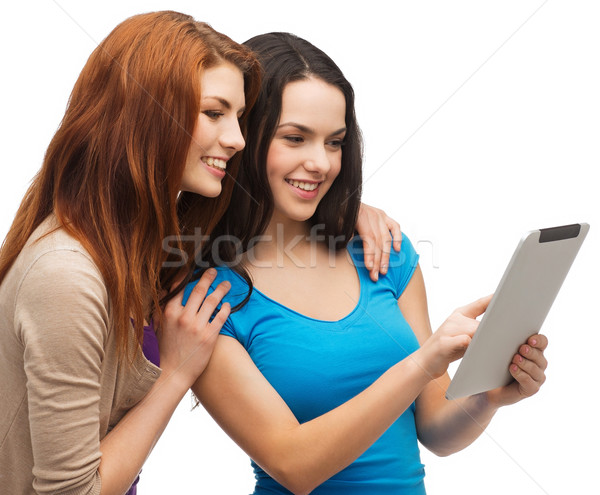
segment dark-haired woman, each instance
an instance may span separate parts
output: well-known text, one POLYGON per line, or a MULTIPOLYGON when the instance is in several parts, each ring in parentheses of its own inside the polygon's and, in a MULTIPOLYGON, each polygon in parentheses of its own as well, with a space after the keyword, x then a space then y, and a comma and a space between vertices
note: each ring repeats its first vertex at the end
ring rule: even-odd
POLYGON ((480 435, 498 408, 536 393, 544 380, 546 337, 534 334, 520 349, 509 369, 515 381, 508 386, 456 401, 446 401, 443 394, 448 384, 447 366, 463 354, 478 324, 476 318, 486 310, 489 296, 456 310, 434 334, 430 328, 423 280, 416 253, 405 236, 399 253, 392 253, 387 274, 374 283, 368 277, 361 244, 351 239, 359 200, 361 177, 361 141, 355 117, 353 90, 331 58, 309 43, 290 34, 273 33, 252 38, 247 44, 258 55, 264 68, 264 82, 257 103, 249 117, 249 125, 258 131, 250 135, 243 156, 238 188, 232 195, 243 207, 228 211, 215 230, 218 256, 232 264, 218 269, 217 281, 229 281, 232 287, 224 300, 241 309, 232 312, 224 325, 207 369, 193 387, 195 394, 220 425, 251 457, 256 477, 255 494, 274 494, 414 495, 426 493, 417 440, 434 452, 444 456, 466 447, 480 435), (242 238, 241 265, 237 264, 236 251, 224 242, 227 234, 242 238), (254 234, 244 238, 241 227, 250 225, 254 234), (244 199, 243 190, 250 192, 256 203, 244 199))

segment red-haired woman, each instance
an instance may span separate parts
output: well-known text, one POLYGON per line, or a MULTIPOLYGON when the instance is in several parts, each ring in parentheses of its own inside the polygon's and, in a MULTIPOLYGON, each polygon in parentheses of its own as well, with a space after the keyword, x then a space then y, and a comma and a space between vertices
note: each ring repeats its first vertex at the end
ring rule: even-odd
MULTIPOLYGON (((222 283, 212 296, 204 298, 216 272, 207 270, 185 309, 181 304, 181 292, 202 249, 202 243, 228 206, 238 162, 236 153, 243 148, 246 114, 258 95, 261 68, 250 50, 186 15, 174 12, 159 12, 135 16, 118 25, 91 55, 74 87, 63 120, 49 146, 42 167, 25 196, 0 251, 0 394, 2 401, 0 424, 0 485, 3 493, 109 494, 135 493, 135 478, 184 394, 205 368, 220 329, 230 310, 225 304, 210 323, 209 319, 229 286, 222 283)), ((363 208, 358 226, 363 236, 371 237, 372 278, 388 257, 379 248, 391 229, 397 239, 400 227, 379 210, 363 208)))
POLYGON ((214 274, 207 272, 188 312, 177 295, 161 306, 161 297, 187 271, 195 256, 194 242, 183 243, 199 226, 206 235, 227 207, 237 165, 234 154, 244 147, 243 129, 246 110, 253 104, 260 81, 260 68, 250 50, 188 16, 173 12, 159 12, 131 17, 116 27, 91 55, 75 84, 63 119, 46 152, 43 165, 24 198, 0 252, 0 393, 3 402, 0 423, 0 485, 3 493, 123 494, 129 489, 183 395, 205 367, 220 328, 229 313, 226 306, 210 324, 208 320, 227 287, 222 285, 215 297, 203 298, 214 274), (143 322, 155 322, 158 336, 143 322))

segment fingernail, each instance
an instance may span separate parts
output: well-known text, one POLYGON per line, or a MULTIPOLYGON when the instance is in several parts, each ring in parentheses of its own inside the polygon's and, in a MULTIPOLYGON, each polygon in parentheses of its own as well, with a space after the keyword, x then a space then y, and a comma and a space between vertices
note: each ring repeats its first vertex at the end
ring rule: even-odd
POLYGON ((528 346, 525 346, 524 350, 524 354, 525 354, 529 353, 530 349, 528 346))
POLYGON ((537 345, 537 341, 536 339, 532 339, 531 343, 532 343, 533 346, 537 345))
POLYGON ((511 371, 516 373, 518 369, 518 366, 513 364, 511 367, 511 371))

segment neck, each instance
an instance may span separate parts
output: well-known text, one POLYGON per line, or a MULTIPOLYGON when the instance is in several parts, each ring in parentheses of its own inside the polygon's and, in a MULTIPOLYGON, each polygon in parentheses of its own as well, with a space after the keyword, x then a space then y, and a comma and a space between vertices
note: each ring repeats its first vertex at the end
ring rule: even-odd
POLYGON ((270 242, 276 243, 276 241, 287 243, 291 242, 300 238, 308 238, 310 231, 310 224, 306 221, 294 221, 278 212, 274 212, 265 231, 265 236, 272 236, 272 241, 270 242))
POLYGON ((314 266, 316 253, 323 250, 327 251, 326 245, 314 236, 309 223, 305 221, 294 221, 275 212, 271 218, 261 240, 254 245, 252 252, 247 254, 247 262, 251 265, 255 262, 261 263, 268 262, 272 266, 284 267, 289 266, 314 266))

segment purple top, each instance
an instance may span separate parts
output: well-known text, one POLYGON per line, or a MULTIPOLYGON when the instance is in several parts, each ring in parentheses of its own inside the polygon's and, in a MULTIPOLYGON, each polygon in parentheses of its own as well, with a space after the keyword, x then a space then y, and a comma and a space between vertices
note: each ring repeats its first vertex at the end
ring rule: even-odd
POLYGON ((145 357, 156 366, 160 366, 160 359, 158 342, 157 337, 155 332, 153 320, 150 320, 150 324, 148 326, 144 326, 144 332, 142 349, 145 357))
MULTIPOLYGON (((142 347, 143 353, 147 360, 151 362, 156 366, 160 366, 160 358, 158 342, 154 327, 153 320, 150 320, 150 324, 148 326, 144 326, 144 331, 142 347)), ((139 475, 125 495, 137 495, 137 490, 136 486, 139 480, 139 475)))

